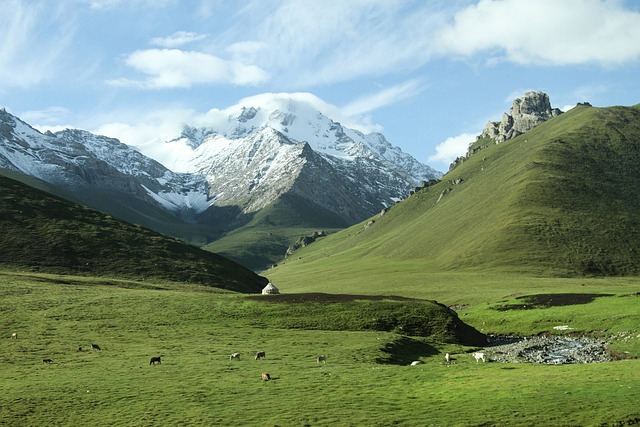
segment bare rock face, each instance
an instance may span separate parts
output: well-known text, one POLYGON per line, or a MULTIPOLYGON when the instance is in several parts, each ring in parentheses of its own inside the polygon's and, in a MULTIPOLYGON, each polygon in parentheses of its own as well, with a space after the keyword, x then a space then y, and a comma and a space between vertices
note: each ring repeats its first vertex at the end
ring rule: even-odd
POLYGON ((502 142, 520 135, 548 120, 561 114, 563 112, 557 108, 552 108, 547 94, 542 92, 526 92, 523 97, 515 99, 509 113, 505 113, 500 122, 489 122, 485 127, 480 137, 485 137, 493 139, 498 143, 502 142))
MULTIPOLYGON (((525 133, 544 122, 563 113, 559 108, 552 108, 549 97, 546 93, 530 91, 525 93, 523 96, 514 100, 509 113, 504 113, 501 121, 490 121, 484 128, 481 134, 476 137, 476 141, 469 144, 466 155, 458 157, 450 164, 449 171, 453 170, 457 166, 476 153, 488 147, 516 137, 525 133)), ((583 104, 590 106, 587 102, 583 104)))

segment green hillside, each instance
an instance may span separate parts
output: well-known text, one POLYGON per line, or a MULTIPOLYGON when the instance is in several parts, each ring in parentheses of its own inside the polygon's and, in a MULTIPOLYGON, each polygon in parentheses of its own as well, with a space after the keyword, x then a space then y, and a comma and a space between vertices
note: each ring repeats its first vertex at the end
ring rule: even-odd
POLYGON ((6 177, 0 175, 0 266, 5 268, 31 270, 47 272, 142 279, 161 279, 202 284, 242 292, 258 292, 266 284, 266 280, 241 266, 220 256, 184 243, 179 240, 167 237, 143 227, 126 223, 104 214, 69 202, 6 177))
MULTIPOLYGON (((0 174, 70 201, 84 205, 112 215, 127 222, 141 225, 164 234, 179 238, 196 246, 201 246, 220 236, 223 230, 222 226, 199 223, 195 221, 187 222, 178 218, 170 212, 160 207, 146 203, 132 196, 95 188, 76 188, 72 190, 48 183, 35 177, 7 169, 0 168, 0 174)), ((216 224, 215 220, 212 224, 216 224)))
POLYGON ((278 263, 284 256, 289 246, 301 237, 320 230, 330 233, 344 228, 348 225, 338 216, 327 210, 323 210, 303 199, 290 194, 284 194, 276 201, 257 212, 248 223, 230 232, 221 238, 205 246, 204 249, 220 254, 256 271, 262 270, 273 264, 278 263))
POLYGON ((550 276, 575 276, 636 275, 640 272, 640 106, 601 108, 579 106, 514 139, 481 150, 444 176, 441 182, 418 192, 390 209, 385 215, 372 218, 375 222, 367 227, 367 221, 335 234, 298 252, 296 258, 269 272, 271 279, 296 286, 292 278, 313 277, 317 286, 342 280, 343 275, 366 277, 385 274, 391 285, 399 271, 406 278, 410 271, 429 272, 522 273, 550 276))

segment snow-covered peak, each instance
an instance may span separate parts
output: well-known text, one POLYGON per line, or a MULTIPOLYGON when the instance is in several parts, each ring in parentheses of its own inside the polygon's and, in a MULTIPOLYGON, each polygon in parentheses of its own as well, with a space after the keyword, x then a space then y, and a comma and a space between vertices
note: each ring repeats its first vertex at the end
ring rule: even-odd
POLYGON ((116 139, 94 134, 84 130, 68 129, 54 133, 48 132, 43 134, 26 123, 0 108, 0 167, 20 172, 66 188, 92 187, 125 193, 141 199, 150 198, 163 207, 174 212, 200 213, 208 208, 212 202, 208 195, 208 185, 202 177, 193 175, 176 173, 171 171, 156 161, 143 155, 138 151, 116 139))
MULTIPOLYGON (((388 142, 383 135, 360 125, 342 114, 337 107, 330 105, 310 93, 267 93, 242 99, 238 104, 223 110, 214 109, 209 111, 196 127, 186 126, 180 137, 168 142, 175 145, 175 152, 185 153, 184 147, 188 147, 202 155, 201 145, 206 144, 207 150, 218 151, 229 145, 230 141, 241 140, 269 129, 276 131, 295 143, 307 143, 316 152, 322 155, 347 161, 354 161, 360 158, 378 159, 405 170, 416 182, 440 176, 438 172, 423 164, 388 142)), ((189 159, 174 157, 172 165, 166 165, 184 171, 192 171, 189 159)))

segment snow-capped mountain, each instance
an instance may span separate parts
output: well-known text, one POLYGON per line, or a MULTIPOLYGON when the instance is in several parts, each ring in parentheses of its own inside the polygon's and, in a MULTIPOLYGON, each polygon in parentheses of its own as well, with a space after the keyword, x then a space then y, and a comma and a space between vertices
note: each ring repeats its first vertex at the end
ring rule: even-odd
POLYGON ((422 181, 440 177, 439 173, 393 146, 379 133, 366 134, 344 126, 328 117, 316 108, 322 101, 309 94, 266 94, 246 99, 236 106, 219 113, 211 126, 191 127, 185 126, 181 136, 166 143, 177 146, 175 152, 189 152, 188 157, 174 158, 174 167, 183 171, 205 176, 211 188, 210 195, 218 206, 241 206, 245 212, 254 212, 274 201, 280 194, 291 192, 331 210, 350 223, 364 219, 401 198, 422 181))
POLYGON ((144 147, 135 149, 115 139, 80 130, 41 133, 4 110, 0 110, 0 167, 36 177, 66 191, 63 196, 113 215, 201 245, 215 241, 210 248, 253 268, 262 269, 283 257, 289 245, 309 230, 338 229, 369 218, 405 196, 422 181, 440 177, 440 173, 420 163, 388 142, 382 134, 362 132, 330 118, 319 99, 309 94, 268 94, 243 100, 236 107, 208 112, 205 120, 185 125, 181 134, 162 144, 172 155, 172 162, 164 165, 144 155, 144 147), (270 253, 266 253, 255 226, 249 222, 264 212, 270 253), (235 238, 244 232, 251 235, 240 244, 224 240, 235 238), (237 256, 228 247, 236 248, 243 258, 237 256))
POLYGON ((72 191, 89 188, 111 191, 115 193, 125 193, 150 204, 155 204, 175 214, 189 216, 203 212, 210 206, 208 185, 205 180, 196 175, 172 172, 157 162, 115 139, 96 135, 86 131, 69 129, 54 133, 48 132, 43 134, 4 110, 0 108, 0 167, 20 172, 72 191))

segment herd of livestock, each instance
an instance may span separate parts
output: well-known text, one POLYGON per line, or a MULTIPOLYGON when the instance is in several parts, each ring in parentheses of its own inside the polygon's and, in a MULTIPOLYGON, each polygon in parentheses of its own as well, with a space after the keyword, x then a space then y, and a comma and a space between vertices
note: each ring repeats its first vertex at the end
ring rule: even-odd
MULTIPOLYGON (((481 361, 484 362, 486 361, 484 352, 473 352, 473 356, 477 362, 481 361)), ((161 364, 161 356, 153 356, 150 360, 149 365, 161 364)), ((239 361, 241 354, 236 351, 229 356, 229 361, 239 361)), ((255 360, 265 359, 267 354, 263 351, 258 351, 255 355, 255 360)), ((326 363, 327 358, 326 355, 318 355, 315 361, 319 364, 322 363, 326 363)), ((262 372, 262 379, 268 381, 272 378, 268 372, 262 372)), ((446 364, 452 363, 452 358, 450 354, 446 352, 445 357, 446 364)), ((92 343, 91 346, 92 350, 101 350, 101 348, 98 344, 92 343)), ((49 358, 43 358, 43 364, 49 364, 53 363, 53 360, 49 358)), ((413 361, 410 366, 415 366, 423 364, 423 361, 413 361)), ((17 340, 18 335, 16 331, 11 335, 11 339, 17 340)), ((79 347, 77 351, 83 351, 83 347, 79 347)))
MULTIPOLYGON (((161 364, 161 356, 153 356, 150 360, 149 365, 161 364)), ((255 356, 255 360, 265 359, 267 354, 263 351, 258 351, 255 356)), ((240 361, 240 353, 236 353, 232 353, 229 357, 230 361, 240 361)), ((324 355, 320 355, 316 357, 317 363, 326 363, 327 357, 324 355)), ((266 381, 270 380, 272 378, 268 372, 262 372, 262 379, 266 381)), ((92 343, 90 348, 93 350, 101 350, 101 348, 98 344, 92 343)), ((49 358, 43 358, 43 364, 49 364, 53 363, 53 359, 49 358)), ((11 333, 11 339, 17 340, 18 336, 17 332, 11 333)), ((78 351, 83 351, 83 346, 78 347, 78 351)))

